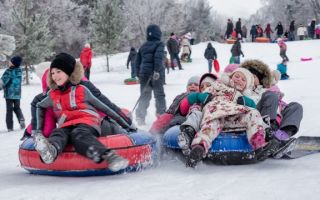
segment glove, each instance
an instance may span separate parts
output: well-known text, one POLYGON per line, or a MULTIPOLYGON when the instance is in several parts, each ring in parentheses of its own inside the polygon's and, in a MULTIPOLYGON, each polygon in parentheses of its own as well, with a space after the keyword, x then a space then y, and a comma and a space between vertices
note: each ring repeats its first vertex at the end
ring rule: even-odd
POLYGON ((202 106, 204 106, 209 102, 212 100, 213 96, 211 93, 200 93, 198 96, 198 98, 202 106))
POLYGON ((244 57, 244 54, 242 54, 242 57, 244 57))
POLYGON ((238 96, 237 103, 237 104, 247 106, 252 108, 256 108, 256 105, 254 101, 250 98, 246 96, 240 96, 239 98, 238 96))
POLYGON ((153 75, 153 80, 158 80, 160 77, 160 73, 156 72, 154 72, 153 75))
POLYGON ((130 127, 127 128, 127 131, 130 132, 136 132, 138 130, 136 126, 132 123, 130 126, 130 127))

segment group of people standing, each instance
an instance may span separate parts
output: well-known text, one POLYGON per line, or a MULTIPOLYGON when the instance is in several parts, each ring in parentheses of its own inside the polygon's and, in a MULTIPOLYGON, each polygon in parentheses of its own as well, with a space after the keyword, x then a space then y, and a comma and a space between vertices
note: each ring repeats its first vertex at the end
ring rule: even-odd
MULTIPOLYGON (((264 29, 261 24, 255 24, 251 26, 249 33, 251 36, 251 41, 254 43, 257 37, 266 37, 270 39, 270 41, 276 40, 278 38, 284 38, 287 40, 292 41, 296 40, 296 34, 299 38, 299 40, 303 40, 307 38, 312 39, 320 39, 320 24, 316 25, 316 19, 312 19, 308 26, 304 26, 301 22, 297 28, 294 20, 291 21, 287 29, 285 29, 280 20, 273 30, 269 22, 264 29), (272 35, 274 32, 276 36, 272 37, 272 35)), ((232 20, 230 19, 227 20, 227 26, 225 36, 226 39, 230 38, 235 39, 240 38, 244 41, 247 37, 247 28, 245 25, 241 26, 241 18, 239 18, 234 28, 232 20)))

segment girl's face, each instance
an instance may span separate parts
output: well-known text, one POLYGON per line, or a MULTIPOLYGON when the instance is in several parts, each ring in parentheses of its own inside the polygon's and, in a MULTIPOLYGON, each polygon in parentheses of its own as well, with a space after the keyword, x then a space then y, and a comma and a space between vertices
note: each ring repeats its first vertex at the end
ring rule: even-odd
POLYGON ((232 75, 231 80, 233 81, 234 85, 237 90, 242 91, 245 89, 247 82, 245 75, 241 72, 237 71, 239 72, 236 72, 232 75))
POLYGON ((209 82, 202 82, 200 86, 200 92, 203 92, 206 88, 211 87, 211 83, 209 82))
POLYGON ((50 74, 51 72, 51 76, 54 82, 59 86, 61 86, 65 84, 69 78, 69 77, 65 72, 61 70, 56 68, 52 68, 50 74))
POLYGON ((198 92, 199 90, 199 85, 196 83, 192 83, 187 86, 187 91, 190 92, 198 92))

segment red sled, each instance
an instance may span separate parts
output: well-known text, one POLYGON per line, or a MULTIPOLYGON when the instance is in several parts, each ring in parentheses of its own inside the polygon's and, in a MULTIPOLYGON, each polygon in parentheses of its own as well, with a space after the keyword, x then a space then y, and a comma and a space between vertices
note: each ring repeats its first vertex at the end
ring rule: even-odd
POLYGON ((301 58, 301 61, 311 61, 313 59, 310 57, 306 58, 301 58))
POLYGON ((215 68, 216 73, 219 73, 220 69, 220 67, 219 63, 217 59, 216 58, 213 62, 214 70, 215 68))

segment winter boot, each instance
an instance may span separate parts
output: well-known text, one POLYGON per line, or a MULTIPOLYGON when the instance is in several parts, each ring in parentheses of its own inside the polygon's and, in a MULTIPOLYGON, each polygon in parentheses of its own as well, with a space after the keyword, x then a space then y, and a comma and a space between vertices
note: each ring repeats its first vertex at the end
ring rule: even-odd
POLYGON ((257 160, 259 161, 263 161, 273 154, 278 151, 279 147, 281 146, 281 142, 276 139, 272 139, 264 146, 255 150, 255 155, 257 160))
POLYGON ((273 135, 275 139, 276 139, 280 141, 288 141, 290 137, 288 133, 282 130, 278 129, 279 130, 275 131, 273 135))
POLYGON ((14 130, 12 129, 8 129, 8 132, 12 132, 14 130))
POLYGON ((107 161, 109 169, 114 172, 116 172, 123 169, 127 168, 129 161, 126 159, 120 156, 113 150, 108 150, 102 157, 103 159, 107 161))
POLYGON ((25 122, 26 121, 22 120, 20 122, 20 128, 22 131, 25 127, 25 122))
POLYGON ((195 168, 195 167, 198 163, 199 162, 204 158, 205 154, 205 150, 203 146, 201 145, 195 145, 192 149, 186 163, 186 167, 188 167, 195 168))
POLYGON ((187 125, 188 126, 185 126, 181 127, 181 132, 178 136, 178 144, 181 149, 183 154, 186 156, 188 156, 190 154, 191 150, 190 148, 192 140, 193 139, 195 135, 195 131, 192 127, 187 125))
POLYGON ((137 124, 138 126, 142 126, 146 125, 145 120, 141 119, 137 119, 136 122, 137 120, 137 124))
POLYGON ((34 143, 35 148, 40 155, 41 158, 44 163, 48 164, 53 163, 57 156, 57 151, 56 147, 51 144, 41 133, 38 133, 34 135, 34 143))

